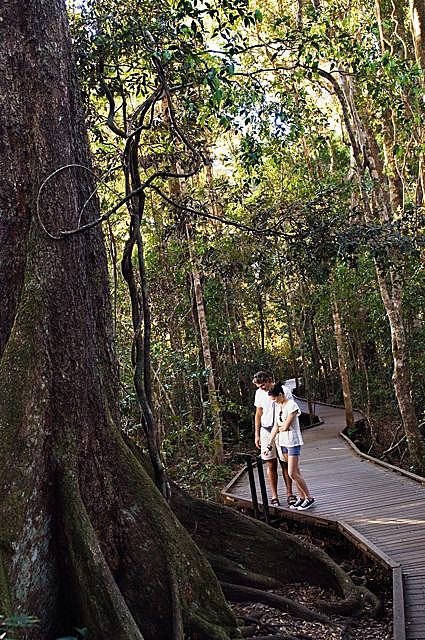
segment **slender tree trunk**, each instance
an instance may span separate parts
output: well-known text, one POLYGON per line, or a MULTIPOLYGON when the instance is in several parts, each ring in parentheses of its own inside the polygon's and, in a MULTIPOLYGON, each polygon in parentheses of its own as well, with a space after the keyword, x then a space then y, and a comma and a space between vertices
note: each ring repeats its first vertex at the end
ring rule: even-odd
MULTIPOLYGON (((366 122, 367 113, 363 119, 356 106, 356 87, 353 79, 343 78, 340 84, 326 72, 322 74, 330 81, 340 101, 344 116, 344 120, 351 142, 360 184, 364 183, 365 167, 368 171, 373 185, 372 200, 368 198, 366 191, 362 188, 365 217, 367 222, 377 218, 384 224, 396 218, 400 211, 399 188, 392 179, 393 173, 385 171, 377 141, 366 122), (391 209, 396 206, 396 210, 391 209)), ((395 394, 409 445, 409 452, 413 465, 419 470, 423 469, 424 461, 423 452, 424 448, 416 417, 410 384, 409 356, 403 319, 400 309, 402 298, 399 273, 402 268, 399 257, 389 252, 386 278, 376 262, 377 280, 391 330, 394 374, 393 378, 395 394)))
POLYGON ((213 423, 214 439, 214 458, 216 462, 222 463, 224 456, 222 433, 222 425, 220 408, 216 386, 212 359, 210 345, 209 335, 205 309, 202 285, 200 274, 195 265, 196 261, 192 239, 188 227, 186 227, 189 252, 192 265, 192 274, 196 304, 197 315, 200 333, 202 350, 207 379, 210 411, 213 423))
POLYGON ((247 381, 243 373, 243 361, 244 363, 239 329, 235 311, 235 307, 232 290, 226 278, 222 278, 223 288, 231 337, 231 343, 233 362, 237 372, 240 400, 244 405, 251 399, 251 385, 248 386, 247 381))
MULTIPOLYGON (((193 405, 191 397, 191 392, 186 373, 181 367, 177 367, 175 374, 176 375, 177 387, 174 391, 175 401, 177 404, 180 415, 184 415, 184 423, 188 422, 193 425, 195 422, 193 412, 193 405)), ((174 353, 178 354, 183 361, 185 351, 180 328, 176 322, 170 324, 169 331, 170 347, 174 353)))
POLYGON ((313 402, 313 395, 311 385, 311 378, 307 362, 304 343, 305 343, 305 335, 304 331, 305 321, 304 317, 303 327, 299 322, 296 326, 298 336, 299 344, 299 349, 301 356, 303 379, 304 394, 307 402, 311 422, 313 422, 314 413, 313 402))
POLYGON ((293 375, 296 384, 295 388, 295 392, 297 393, 299 384, 299 375, 297 359, 297 355, 295 347, 295 342, 293 332, 293 319, 289 309, 288 299, 285 284, 284 278, 282 278, 281 283, 282 297, 284 305, 284 309, 286 318, 286 322, 288 334, 288 338, 290 347, 291 359, 292 363, 293 375))
POLYGON ((365 413, 368 420, 370 419, 371 411, 370 386, 368 369, 366 364, 363 346, 360 339, 357 334, 357 355, 359 363, 359 369, 363 372, 365 395, 365 402, 362 404, 365 408, 365 413))
MULTIPOLYGON (((210 204, 211 213, 218 218, 221 216, 221 210, 219 201, 217 197, 217 193, 214 184, 213 169, 211 163, 207 163, 205 167, 205 173, 206 183, 208 187, 209 192, 210 204)), ((220 222, 216 222, 216 228, 219 234, 222 229, 222 225, 220 222)))
POLYGON ((393 375, 393 381, 400 411, 407 439, 411 461, 417 471, 422 472, 425 465, 425 446, 419 429, 415 410, 411 395, 411 382, 407 340, 404 329, 404 323, 401 316, 402 302, 402 289, 398 274, 392 273, 391 295, 389 292, 387 283, 388 273, 377 262, 376 266, 379 286, 389 320, 391 332, 391 340, 394 366, 393 375))
POLYGON ((312 348, 312 352, 314 355, 313 361, 317 364, 317 370, 318 376, 321 376, 323 380, 323 385, 325 397, 329 397, 329 379, 328 368, 325 360, 319 348, 315 324, 314 317, 312 317, 310 323, 311 328, 310 332, 312 348))
POLYGON ((344 401, 346 424, 348 428, 354 428, 354 419, 349 378, 349 371, 346 345, 341 323, 341 319, 338 304, 334 293, 332 304, 335 335, 337 350, 340 375, 344 401))
MULTIPOLYGON (((409 4, 410 20, 410 26, 414 45, 415 59, 425 73, 425 3, 421 0, 410 0, 409 4)), ((418 168, 418 176, 416 192, 416 203, 419 207, 422 206, 425 198, 425 155, 422 150, 419 155, 418 168)), ((423 131, 423 123, 420 129, 420 139, 423 139, 424 134, 423 131)), ((422 77, 422 87, 425 87, 425 82, 422 77)))
POLYGON ((303 0, 297 0, 297 7, 296 22, 297 28, 301 30, 303 26, 303 0))
MULTIPOLYGON (((162 309, 164 340, 169 340, 171 349, 183 363, 185 356, 185 350, 183 345, 181 320, 178 311, 180 302, 173 277, 174 270, 170 264, 168 245, 164 238, 164 213, 158 211, 155 217, 158 237, 158 257, 161 268, 161 290, 160 294, 162 299, 159 304, 162 309)), ((176 382, 175 387, 170 393, 177 408, 181 423, 189 422, 192 426, 195 422, 190 388, 184 366, 177 366, 174 373, 176 382)), ((175 195, 171 179, 169 183, 170 195, 175 195)))
MULTIPOLYGON (((191 226, 187 222, 185 226, 188 250, 192 269, 191 273, 194 290, 194 295, 196 306, 196 314, 200 337, 202 354, 206 373, 208 392, 209 408, 213 426, 213 435, 214 458, 216 462, 221 463, 224 458, 224 454, 222 432, 222 421, 213 365, 208 328, 201 277, 197 265, 197 261, 193 239, 191 226)), ((183 186, 176 180, 170 180, 170 189, 171 193, 177 196, 182 196, 183 186)))
POLYGON ((410 24, 414 46, 415 56, 416 60, 424 70, 425 68, 425 5, 422 0, 409 0, 410 24))
POLYGON ((265 330, 264 309, 264 305, 261 291, 260 286, 256 283, 256 296, 258 315, 259 319, 260 339, 260 348, 263 354, 265 351, 265 330))

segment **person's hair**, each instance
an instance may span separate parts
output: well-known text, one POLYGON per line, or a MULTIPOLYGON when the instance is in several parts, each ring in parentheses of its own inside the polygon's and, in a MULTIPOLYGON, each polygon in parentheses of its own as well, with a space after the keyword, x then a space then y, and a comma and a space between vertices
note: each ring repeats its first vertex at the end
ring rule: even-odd
POLYGON ((277 383, 268 391, 268 395, 271 396, 276 397, 280 395, 281 394, 285 396, 285 398, 287 398, 287 394, 286 394, 282 384, 281 382, 277 383))
POLYGON ((266 382, 274 381, 274 377, 272 373, 268 371, 259 371, 253 375, 253 384, 262 384, 266 382))

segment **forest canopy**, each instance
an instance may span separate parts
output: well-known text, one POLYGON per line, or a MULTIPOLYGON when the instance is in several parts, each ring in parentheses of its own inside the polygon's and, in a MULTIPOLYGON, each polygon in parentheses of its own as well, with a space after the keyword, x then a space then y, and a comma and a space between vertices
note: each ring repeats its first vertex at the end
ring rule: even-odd
POLYGON ((172 2, 159 5, 105 2, 69 3, 71 29, 87 114, 103 215, 109 237, 116 334, 122 368, 124 416, 130 429, 135 428, 128 354, 134 338, 119 263, 126 237, 125 203, 131 217, 138 206, 140 222, 140 287, 146 308, 143 315, 146 369, 144 382, 165 456, 182 461, 181 477, 202 472, 190 454, 194 445, 204 450, 201 466, 223 459, 223 430, 230 441, 249 428, 252 411, 252 371, 271 368, 279 378, 302 378, 306 397, 345 403, 348 426, 353 427, 352 405, 366 412, 371 449, 419 471, 422 467, 423 377, 412 379, 411 371, 422 370, 423 322, 423 11, 419 3, 272 2, 259 4, 243 2, 172 2))

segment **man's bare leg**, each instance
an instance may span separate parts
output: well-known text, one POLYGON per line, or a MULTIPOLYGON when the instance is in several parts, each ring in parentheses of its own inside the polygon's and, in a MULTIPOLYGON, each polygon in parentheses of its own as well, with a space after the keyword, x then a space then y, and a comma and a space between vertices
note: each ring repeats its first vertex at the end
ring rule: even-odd
POLYGON ((272 496, 272 499, 278 499, 277 490, 277 484, 278 480, 277 469, 277 459, 275 458, 266 462, 266 473, 272 496))
POLYGON ((284 460, 280 460, 280 463, 285 484, 287 495, 288 497, 294 495, 293 493, 293 489, 292 480, 289 474, 288 469, 288 462, 284 460))

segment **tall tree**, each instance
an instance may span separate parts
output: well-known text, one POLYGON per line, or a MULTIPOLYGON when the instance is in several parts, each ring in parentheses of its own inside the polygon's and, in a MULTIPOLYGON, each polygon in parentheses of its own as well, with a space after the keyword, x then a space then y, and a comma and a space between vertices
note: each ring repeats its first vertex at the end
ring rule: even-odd
POLYGON ((88 626, 92 638, 159 638, 182 637, 183 628, 200 627, 204 622, 231 630, 236 625, 210 568, 121 437, 119 429, 117 368, 114 356, 105 251, 100 227, 60 240, 61 232, 79 225, 91 222, 99 216, 93 199, 85 206, 94 188, 64 5, 61 0, 39 0, 34 3, 12 0, 2 5, 0 63, 6 71, 1 80, 1 134, 4 141, 2 207, 2 274, 10 273, 3 289, 7 312, 1 318, 2 349, 0 395, 1 452, 0 539, 0 594, 2 611, 28 611, 42 619, 31 637, 45 639, 74 626, 88 626))
POLYGON ((335 293, 332 304, 334 325, 335 337, 337 349, 339 368, 344 402, 346 421, 347 427, 352 428, 354 425, 354 417, 352 403, 349 377, 348 370, 348 364, 347 351, 341 321, 341 316, 336 295, 335 293))

